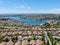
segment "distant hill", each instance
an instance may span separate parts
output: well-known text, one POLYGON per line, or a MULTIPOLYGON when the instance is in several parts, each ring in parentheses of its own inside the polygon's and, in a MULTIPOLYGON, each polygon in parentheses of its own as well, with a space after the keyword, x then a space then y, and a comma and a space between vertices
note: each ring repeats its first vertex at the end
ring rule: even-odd
POLYGON ((60 20, 60 14, 0 14, 0 18, 1 17, 13 16, 16 17, 17 16, 21 18, 26 18, 30 19, 43 20, 60 20))

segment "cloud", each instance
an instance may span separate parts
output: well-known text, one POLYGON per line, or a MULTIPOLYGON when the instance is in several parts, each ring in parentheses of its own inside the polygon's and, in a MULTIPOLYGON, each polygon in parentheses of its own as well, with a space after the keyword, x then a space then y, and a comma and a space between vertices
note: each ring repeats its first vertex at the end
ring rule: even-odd
POLYGON ((31 9, 31 7, 30 6, 22 5, 18 5, 14 7, 17 9, 19 9, 26 10, 31 9))
POLYGON ((56 9, 52 9, 40 10, 34 10, 33 9, 31 10, 26 11, 29 13, 45 13, 56 14, 60 14, 60 8, 54 8, 56 9))
POLYGON ((0 8, 0 14, 3 13, 49 13, 56 14, 60 14, 60 8, 56 8, 43 10, 41 9, 42 10, 33 9, 29 6, 21 5, 19 5, 14 8, 10 8, 4 7, 0 8))
POLYGON ((54 9, 50 9, 46 11, 43 12, 45 13, 49 13, 60 14, 60 8, 56 8, 54 9))

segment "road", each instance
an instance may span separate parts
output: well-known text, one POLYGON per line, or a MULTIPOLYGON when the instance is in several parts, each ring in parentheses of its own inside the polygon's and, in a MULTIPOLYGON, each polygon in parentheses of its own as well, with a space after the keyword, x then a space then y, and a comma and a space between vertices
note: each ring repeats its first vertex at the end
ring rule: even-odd
POLYGON ((49 44, 52 45, 52 44, 48 36, 46 31, 44 31, 45 36, 44 34, 45 37, 45 40, 46 44, 48 40, 49 42, 49 44))

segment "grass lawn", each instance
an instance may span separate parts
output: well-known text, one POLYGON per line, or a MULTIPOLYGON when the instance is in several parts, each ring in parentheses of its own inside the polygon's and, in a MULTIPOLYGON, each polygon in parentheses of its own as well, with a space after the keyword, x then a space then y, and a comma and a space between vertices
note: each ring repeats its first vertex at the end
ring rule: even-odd
POLYGON ((60 24, 56 25, 53 26, 59 28, 60 28, 60 24))
POLYGON ((56 26, 58 27, 59 28, 60 28, 60 24, 56 26))

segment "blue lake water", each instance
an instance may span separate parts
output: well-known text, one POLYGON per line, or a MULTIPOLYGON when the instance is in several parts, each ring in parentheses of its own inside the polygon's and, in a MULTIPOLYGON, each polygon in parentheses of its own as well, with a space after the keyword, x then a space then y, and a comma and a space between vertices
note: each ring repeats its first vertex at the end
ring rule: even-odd
POLYGON ((45 20, 36 20, 26 19, 18 17, 5 17, 7 18, 11 18, 9 19, 20 21, 24 21, 25 24, 45 24, 46 23, 45 20))

